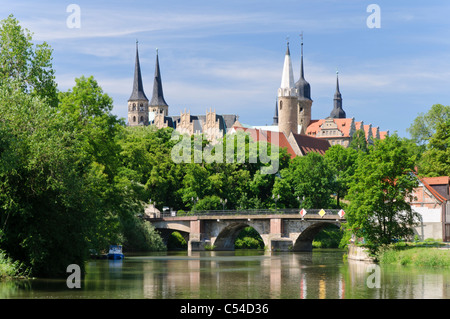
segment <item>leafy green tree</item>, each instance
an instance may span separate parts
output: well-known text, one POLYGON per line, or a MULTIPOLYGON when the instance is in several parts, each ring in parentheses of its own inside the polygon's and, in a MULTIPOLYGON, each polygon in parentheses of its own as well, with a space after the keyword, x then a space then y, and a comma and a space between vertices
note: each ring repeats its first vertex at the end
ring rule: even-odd
POLYGON ((439 124, 444 123, 450 119, 450 106, 446 106, 439 104, 434 104, 431 108, 427 113, 420 113, 415 119, 411 126, 407 130, 410 134, 412 139, 419 145, 423 145, 427 144, 436 131, 439 124))
POLYGON ((355 172, 356 165, 356 161, 358 156, 357 152, 352 148, 345 148, 340 145, 334 145, 326 151, 324 156, 327 166, 331 169, 334 176, 333 190, 336 195, 337 205, 340 208, 340 200, 346 196, 348 192, 349 186, 355 172))
POLYGON ((223 209, 223 205, 221 201, 221 198, 215 195, 211 195, 210 197, 209 195, 204 197, 197 202, 195 206, 195 210, 219 210, 223 209))
POLYGON ((52 65, 52 50, 46 42, 35 45, 32 42, 32 35, 29 30, 25 29, 20 26, 19 21, 10 14, 7 18, 0 21, 0 83, 7 85, 12 82, 18 83, 21 90, 34 96, 39 97, 50 105, 56 107, 58 103, 57 94, 57 86, 55 81, 54 72, 52 65))
POLYGON ((99 188, 107 183, 102 166, 94 163, 81 151, 83 144, 75 138, 72 131, 68 130, 71 126, 66 117, 60 116, 56 109, 11 84, 5 85, 4 81, 0 89, 0 111, 3 123, 11 128, 9 135, 3 136, 13 143, 12 155, 6 155, 6 159, 13 155, 17 163, 2 166, 0 176, 2 193, 0 214, 2 221, 3 231, 0 245, 16 260, 20 260, 32 269, 32 275, 49 276, 53 277, 63 275, 68 264, 77 263, 83 268, 90 245, 89 241, 94 239, 104 224, 105 216, 100 217, 98 213, 98 202, 99 188))
POLYGON ((368 146, 364 130, 360 129, 358 131, 357 129, 353 135, 352 140, 349 145, 349 147, 358 151, 367 152, 368 148, 368 146))
POLYGON ((289 173, 284 173, 288 176, 290 176, 288 181, 293 187, 295 197, 304 198, 302 205, 303 207, 316 209, 323 208, 330 208, 332 205, 332 200, 331 196, 334 188, 334 179, 333 172, 327 164, 323 156, 318 153, 313 152, 306 154, 306 156, 294 158, 289 168, 289 173))
POLYGON ((358 158, 356 171, 348 193, 350 204, 346 211, 346 217, 349 225, 358 237, 364 237, 368 242, 376 247, 384 244, 388 244, 397 239, 401 239, 412 235, 412 227, 417 221, 418 215, 411 208, 407 200, 411 199, 413 188, 417 186, 417 179, 412 173, 414 169, 415 157, 408 153, 408 146, 395 134, 382 140, 375 141, 375 145, 370 147, 367 155, 358 158))
POLYGON ((426 151, 423 156, 420 162, 420 174, 427 176, 450 176, 450 118, 445 122, 441 122, 437 124, 436 131, 429 140, 426 151))
POLYGON ((72 124, 72 129, 76 137, 84 142, 85 146, 84 151, 91 156, 94 161, 103 165, 106 173, 111 180, 116 175, 119 164, 117 155, 121 149, 115 138, 119 131, 123 129, 124 123, 111 113, 113 106, 112 98, 105 93, 92 76, 88 78, 82 76, 79 78, 75 79, 75 86, 67 91, 59 93, 59 108, 64 116, 68 116, 72 124))

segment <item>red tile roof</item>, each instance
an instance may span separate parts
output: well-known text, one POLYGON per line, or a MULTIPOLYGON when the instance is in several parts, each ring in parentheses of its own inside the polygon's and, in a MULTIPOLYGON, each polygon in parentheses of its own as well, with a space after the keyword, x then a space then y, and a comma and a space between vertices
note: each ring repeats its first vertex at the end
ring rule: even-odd
POLYGON ((249 134, 253 141, 263 141, 268 142, 282 148, 287 148, 287 152, 291 155, 291 158, 297 157, 296 156, 295 152, 284 134, 279 132, 267 131, 259 129, 250 128, 234 125, 233 127, 238 131, 243 131, 249 134))
MULTIPOLYGON (((426 188, 432 193, 435 198, 441 202, 445 202, 446 200, 447 199, 440 194, 429 184, 427 180, 431 178, 419 178, 419 179, 426 188)), ((443 177, 446 178, 448 183, 448 176, 443 177)), ((441 178, 439 177, 435 178, 437 179, 441 178)))
POLYGON ((430 185, 450 185, 450 177, 448 176, 442 176, 438 177, 425 177, 421 179, 424 180, 430 185))
MULTIPOLYGON (((283 148, 287 148, 287 152, 291 155, 291 159, 295 157, 300 154, 296 154, 292 146, 287 138, 284 133, 272 131, 268 131, 260 129, 248 128, 236 125, 232 127, 234 127, 236 131, 243 131, 249 134, 253 141, 265 141, 283 148)), ((313 137, 302 134, 293 134, 294 139, 303 156, 311 152, 315 152, 319 153, 323 155, 330 146, 329 142, 326 140, 313 137)))

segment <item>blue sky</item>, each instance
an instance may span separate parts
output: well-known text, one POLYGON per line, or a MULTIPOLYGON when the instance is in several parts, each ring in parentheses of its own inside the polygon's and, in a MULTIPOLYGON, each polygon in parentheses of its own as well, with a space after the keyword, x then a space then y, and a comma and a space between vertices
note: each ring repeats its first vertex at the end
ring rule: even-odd
POLYGON ((140 59, 145 92, 151 98, 156 51, 158 47, 165 99, 169 105, 169 115, 177 115, 186 108, 193 114, 205 114, 206 109, 215 109, 218 114, 238 114, 241 122, 253 125, 271 124, 276 100, 277 90, 280 85, 287 37, 289 38, 296 82, 299 76, 300 60, 300 32, 304 34, 305 79, 310 83, 313 102, 312 119, 325 118, 332 111, 336 72, 338 68, 344 109, 349 117, 407 137, 406 129, 420 112, 426 112, 435 103, 450 105, 450 1, 362 1, 358 0, 276 1, 255 0, 187 1, 49 1, 0 1, 0 18, 6 18, 11 12, 27 28, 33 32, 35 43, 48 42, 54 50, 53 63, 59 88, 62 92, 73 86, 76 77, 93 75, 102 87, 114 100, 114 114, 127 118, 127 101, 131 93, 134 68, 135 40, 139 40, 140 59), (80 6, 81 28, 68 28, 66 22, 70 14, 65 10, 71 2, 80 6), (366 9, 372 3, 379 5, 381 12, 381 28, 368 28, 366 21, 370 14, 366 9))

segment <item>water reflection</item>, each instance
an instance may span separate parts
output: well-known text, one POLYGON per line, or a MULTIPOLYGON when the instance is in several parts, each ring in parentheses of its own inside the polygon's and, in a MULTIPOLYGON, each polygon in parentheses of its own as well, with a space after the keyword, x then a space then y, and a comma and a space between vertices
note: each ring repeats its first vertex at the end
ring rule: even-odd
POLYGON ((153 299, 170 298, 269 299, 289 299, 400 298, 450 298, 450 274, 448 270, 437 270, 428 268, 380 267, 380 288, 370 288, 367 283, 368 277, 372 274, 369 263, 342 259, 344 251, 332 250, 316 250, 311 253, 279 253, 259 251, 215 252, 198 252, 156 253, 144 255, 128 256, 123 260, 92 260, 87 265, 87 274, 80 289, 68 289, 64 280, 47 280, 43 279, 10 281, 0 283, 0 298, 149 298, 153 299))

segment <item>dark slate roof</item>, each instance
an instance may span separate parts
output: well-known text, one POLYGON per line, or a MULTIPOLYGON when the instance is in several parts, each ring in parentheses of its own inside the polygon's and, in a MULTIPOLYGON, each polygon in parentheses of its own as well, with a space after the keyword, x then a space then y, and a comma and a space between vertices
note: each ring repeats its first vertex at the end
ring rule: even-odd
MULTIPOLYGON (((220 115, 216 114, 216 121, 219 120, 219 129, 222 130, 223 134, 226 134, 228 128, 231 128, 232 124, 234 124, 235 120, 237 116, 235 115, 220 115), (230 124, 231 122, 233 123, 229 125, 231 126, 227 126, 227 120, 230 124)), ((194 126, 194 133, 198 132, 203 133, 203 124, 206 120, 206 115, 190 115, 190 122, 193 122, 194 126)), ((176 128, 177 125, 180 121, 180 116, 172 116, 171 118, 173 122, 173 126, 172 127, 176 128)))
POLYGON ((276 101, 275 107, 275 111, 273 119, 273 121, 272 125, 278 125, 278 101, 276 101))
POLYGON ((145 94, 144 92, 142 79, 140 66, 138 50, 138 44, 136 41, 136 51, 135 68, 134 77, 133 88, 132 93, 129 99, 129 101, 138 100, 144 100, 148 101, 148 99, 145 94))
MULTIPOLYGON (((168 122, 168 127, 170 127, 176 129, 176 124, 172 117, 168 116, 164 116, 164 123, 168 122)), ((150 120, 150 125, 153 125, 154 124, 154 120, 152 120, 151 122, 150 120)))
POLYGON ((299 80, 295 83, 295 87, 298 91, 299 97, 299 99, 304 99, 311 100, 311 91, 310 84, 306 81, 304 77, 303 56, 303 42, 301 45, 301 59, 300 76, 299 80))
POLYGON ((308 153, 312 152, 316 152, 323 155, 330 147, 330 143, 325 139, 316 138, 314 137, 303 134, 294 134, 293 132, 293 136, 298 146, 302 153, 302 155, 306 155, 308 153))
POLYGON ((237 119, 237 115, 233 114, 222 114, 221 116, 225 122, 225 125, 227 130, 231 128, 236 121, 237 119))
POLYGON ((163 92, 161 77, 159 63, 158 53, 157 52, 156 59, 155 74, 154 78, 153 93, 152 98, 149 105, 152 106, 168 106, 168 105, 164 99, 163 92))

